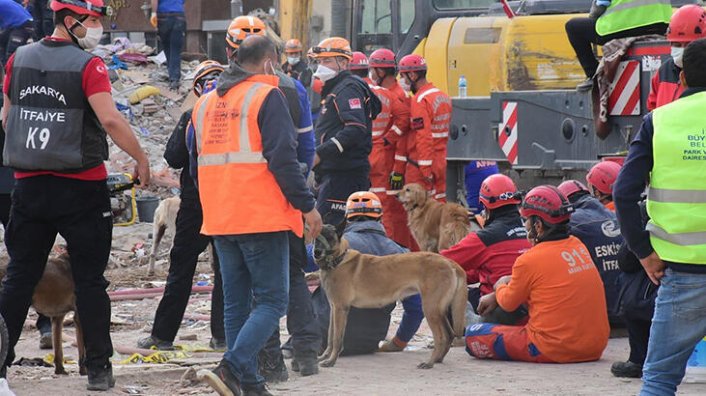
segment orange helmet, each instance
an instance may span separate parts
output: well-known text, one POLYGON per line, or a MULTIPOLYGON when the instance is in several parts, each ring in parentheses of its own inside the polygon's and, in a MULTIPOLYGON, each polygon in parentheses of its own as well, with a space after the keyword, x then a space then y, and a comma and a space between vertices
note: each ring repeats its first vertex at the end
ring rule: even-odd
POLYGON ((205 83, 209 81, 214 79, 224 71, 223 66, 219 62, 212 60, 206 60, 197 66, 194 76, 193 83, 193 91, 196 96, 200 96, 204 91, 205 83))
POLYGON ((113 12, 112 8, 109 6, 104 6, 104 0, 53 0, 50 5, 51 10, 55 12, 59 11, 63 9, 68 9, 80 15, 87 15, 95 17, 111 16, 113 12))
POLYGON ((353 52, 351 61, 349 64, 349 70, 368 70, 369 66, 368 58, 364 53, 357 51, 353 52))
POLYGON ((303 48, 301 43, 298 39, 294 38, 289 40, 288 40, 285 45, 285 53, 290 54, 288 53, 293 53, 302 52, 302 48, 303 48))
POLYGON ((237 49, 243 40, 250 35, 259 35, 264 36, 266 33, 266 25, 262 20, 254 16, 239 16, 232 20, 232 21, 228 27, 226 34, 226 41, 229 46, 235 49, 237 49))
POLYGON ((363 216, 373 218, 380 218, 382 215, 382 207, 381 202, 377 195, 369 191, 361 191, 351 194, 349 197, 346 204, 346 219, 350 220, 350 219, 363 216))
POLYGON ((315 58, 335 57, 340 56, 344 57, 351 61, 352 57, 352 51, 348 40, 340 37, 333 37, 322 40, 317 46, 311 48, 315 58))

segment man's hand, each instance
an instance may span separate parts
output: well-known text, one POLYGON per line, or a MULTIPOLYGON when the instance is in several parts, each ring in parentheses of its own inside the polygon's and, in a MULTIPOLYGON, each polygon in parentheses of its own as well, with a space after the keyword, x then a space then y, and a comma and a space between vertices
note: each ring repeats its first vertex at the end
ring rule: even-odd
POLYGON ((494 286, 494 290, 498 290, 496 289, 501 285, 509 284, 511 280, 511 275, 507 275, 498 279, 494 286))
POLYGON ((305 239, 306 243, 311 243, 320 233, 323 226, 322 218, 320 214, 317 209, 313 209, 303 215, 305 220, 305 239))
POLYGON ((315 155, 313 163, 313 167, 316 167, 319 163, 320 165, 321 160, 320 155, 319 157, 318 153, 315 153, 315 155))
POLYGON ((666 266, 660 257, 653 251, 650 255, 640 260, 640 261, 646 272, 648 276, 655 285, 660 285, 660 280, 664 275, 666 266))
POLYGON ((490 313, 498 307, 498 305, 495 293, 494 292, 483 296, 480 298, 478 308, 477 307, 478 314, 482 316, 490 313))
POLYGON ((146 157, 137 162, 134 169, 133 180, 138 180, 139 178, 140 184, 139 182, 140 187, 145 188, 149 185, 151 175, 150 172, 149 160, 146 157))
POLYGON ((158 18, 156 13, 154 11, 152 14, 151 12, 150 23, 154 28, 156 28, 158 27, 158 18))
POLYGON ((403 188, 404 184, 404 175, 400 173, 394 172, 392 172, 390 176, 390 180, 389 182, 390 186, 390 190, 400 190, 403 188))

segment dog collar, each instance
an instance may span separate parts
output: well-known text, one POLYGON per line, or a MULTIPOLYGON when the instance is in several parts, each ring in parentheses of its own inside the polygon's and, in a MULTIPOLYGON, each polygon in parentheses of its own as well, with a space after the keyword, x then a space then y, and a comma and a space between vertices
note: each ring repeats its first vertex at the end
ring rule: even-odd
POLYGON ((340 256, 336 257, 331 257, 330 259, 326 260, 327 262, 327 267, 331 269, 334 269, 341 264, 347 253, 348 253, 348 249, 346 249, 340 256))

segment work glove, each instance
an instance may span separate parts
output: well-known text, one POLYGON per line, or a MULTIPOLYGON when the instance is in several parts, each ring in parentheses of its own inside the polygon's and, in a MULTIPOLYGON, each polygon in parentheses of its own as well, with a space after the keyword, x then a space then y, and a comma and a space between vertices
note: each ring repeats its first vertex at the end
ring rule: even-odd
POLYGON ((392 172, 390 176, 390 190, 400 190, 403 188, 404 184, 404 175, 400 173, 394 172, 392 172))
POLYGON ((158 26, 158 21, 157 14, 153 12, 151 15, 150 20, 150 24, 155 28, 159 27, 158 26))
POLYGON ((594 1, 591 6, 589 14, 589 18, 593 19, 597 19, 606 11, 607 7, 606 5, 598 5, 596 1, 594 1))

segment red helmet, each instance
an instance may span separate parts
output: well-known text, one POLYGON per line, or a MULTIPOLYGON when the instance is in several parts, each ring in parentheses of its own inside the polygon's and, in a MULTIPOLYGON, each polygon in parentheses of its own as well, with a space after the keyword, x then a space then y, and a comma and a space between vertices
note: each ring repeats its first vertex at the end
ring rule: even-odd
POLYGON ((508 176, 501 174, 495 174, 487 177, 482 183, 480 189, 480 195, 479 199, 487 209, 493 209, 507 205, 513 205, 520 204, 521 200, 517 193, 517 189, 513 181, 508 176))
POLYGON ((589 192, 588 188, 584 184, 579 181, 575 180, 567 180, 563 182, 558 186, 559 191, 566 197, 569 198, 574 194, 578 192, 584 191, 585 192, 589 192))
POLYGON ((50 5, 51 10, 55 12, 59 11, 63 9, 68 9, 78 14, 96 17, 111 16, 113 12, 112 8, 108 6, 106 7, 103 0, 53 0, 50 5))
POLYGON ((352 52, 352 59, 349 64, 349 70, 366 70, 369 68, 367 56, 363 53, 358 51, 352 52))
POLYGON ((688 43, 706 36, 706 11, 698 5, 690 4, 681 7, 672 15, 666 35, 667 41, 674 42, 688 43))
POLYGON ((520 213, 522 217, 527 218, 531 216, 537 216, 547 223, 552 224, 560 224, 568 221, 574 209, 566 197, 556 187, 549 185, 541 185, 530 190, 524 198, 520 208, 520 213))
POLYGON ((382 215, 382 206, 379 198, 376 194, 369 191, 360 191, 351 194, 347 200, 346 207, 346 219, 350 219, 361 216, 373 218, 380 218, 382 215))
POLYGON ((401 59, 398 65, 398 71, 403 72, 426 71, 427 67, 426 62, 424 58, 415 54, 407 55, 401 59))
POLYGON ((602 161, 592 167, 586 177, 587 183, 594 188, 603 194, 612 195, 613 186, 617 178, 621 168, 621 165, 612 161, 602 161))
POLYGON ((369 62, 370 67, 381 68, 395 68, 396 66, 395 54, 390 50, 385 48, 381 48, 376 50, 370 55, 369 62))

